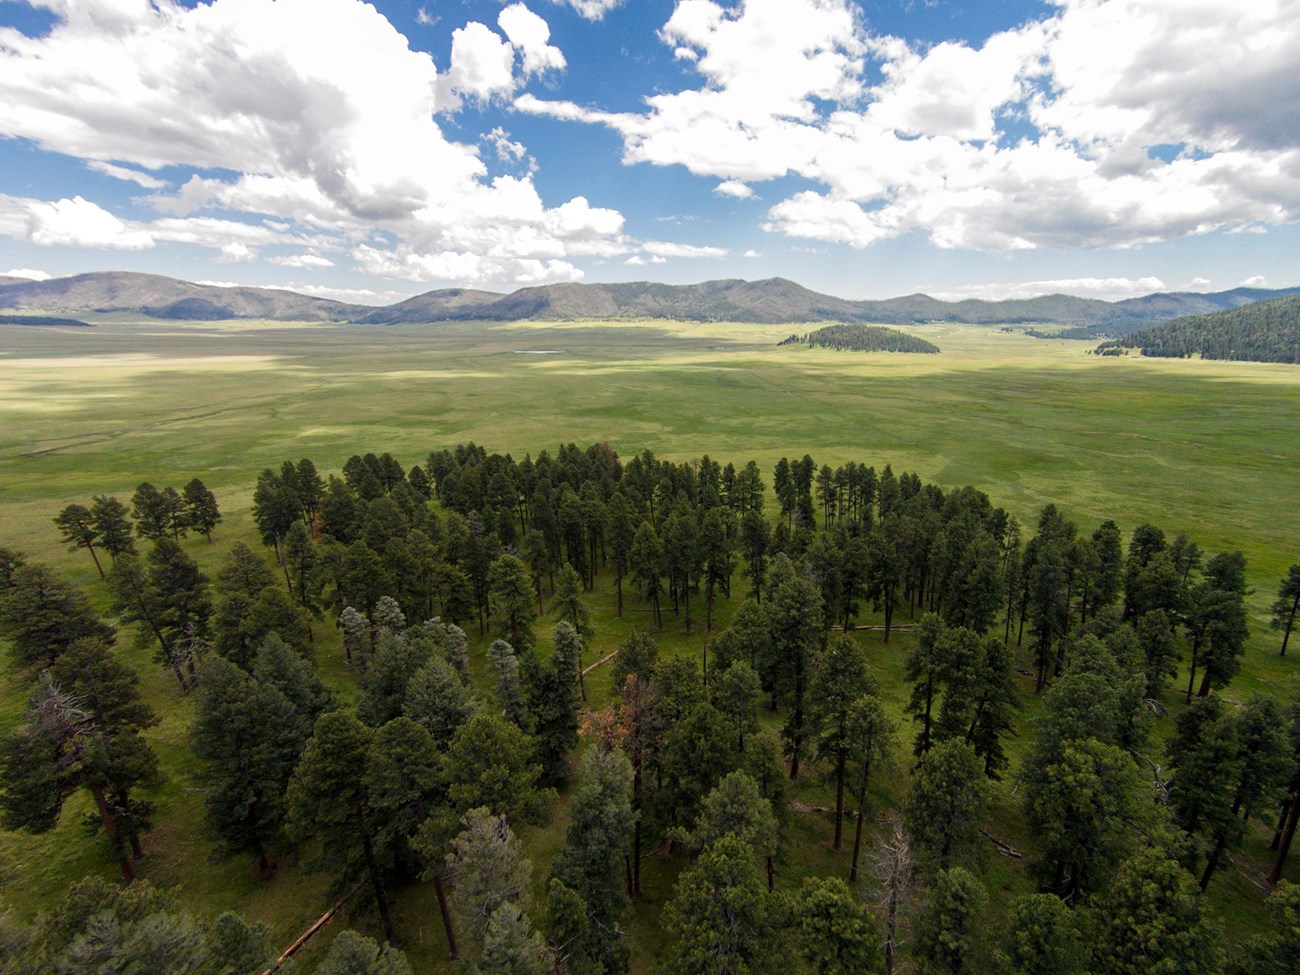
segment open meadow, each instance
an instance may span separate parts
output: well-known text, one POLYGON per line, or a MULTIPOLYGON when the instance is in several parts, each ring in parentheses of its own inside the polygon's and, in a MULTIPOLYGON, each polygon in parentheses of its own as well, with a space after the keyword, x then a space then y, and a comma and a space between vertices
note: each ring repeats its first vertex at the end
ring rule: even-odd
MULTIPOLYGON (((624 460, 646 449, 673 460, 758 461, 768 482, 779 457, 810 454, 819 465, 852 461, 911 472, 946 489, 972 484, 1031 528, 1042 505, 1053 501, 1087 533, 1109 517, 1126 533, 1143 521, 1192 538, 1208 553, 1240 549, 1246 558, 1252 633, 1242 674, 1225 692, 1231 700, 1264 688, 1287 703, 1300 697, 1300 653, 1281 660, 1266 617, 1280 577, 1300 556, 1300 370, 1292 366, 1091 356, 1092 343, 1035 338, 995 328, 935 325, 904 329, 939 345, 941 355, 868 354, 776 346, 792 326, 652 322, 459 324, 377 327, 259 323, 148 323, 105 317, 93 329, 5 328, 0 336, 0 543, 47 561, 88 589, 102 610, 108 599, 87 554, 66 551, 51 520, 64 506, 103 493, 128 499, 140 481, 180 487, 197 475, 215 493, 225 517, 210 546, 200 536, 184 544, 210 574, 235 538, 257 543, 249 508, 258 471, 306 456, 331 474, 352 454, 389 451, 407 468, 432 451, 470 441, 517 458, 566 443, 608 442, 624 460)), ((274 942, 284 945, 324 908, 324 880, 291 867, 264 884, 246 859, 216 863, 200 833, 201 797, 189 776, 198 765, 185 744, 191 704, 177 695, 174 681, 122 633, 123 652, 139 670, 162 723, 150 733, 168 774, 141 874, 178 889, 185 906, 208 915, 231 908, 272 925, 274 942)), ((0 833, 0 900, 26 915, 51 904, 69 881, 89 872, 112 876, 113 860, 82 829, 80 797, 53 833, 37 837, 0 833)), ((1209 892, 1235 935, 1251 933, 1263 918, 1263 893, 1247 876, 1267 861, 1262 823, 1240 859, 1209 892)), ((828 850, 824 816, 794 815, 779 870, 782 884, 805 872, 832 873, 842 859, 828 850)), ((433 893, 420 886, 399 899, 398 927, 410 932, 407 950, 423 971, 444 956, 433 893)), ((647 922, 670 896, 676 862, 656 859, 647 867, 647 894, 633 934, 634 971, 648 971, 659 929, 647 922)), ((602 656, 647 616, 638 608, 616 621, 611 586, 604 577, 589 600, 597 635, 588 662, 602 656)), ((902 639, 886 647, 871 633, 864 636, 889 703, 902 712, 902 639)), ((1010 777, 997 787, 993 831, 1020 849, 1030 843, 1010 777)), ((566 825, 563 815, 525 836, 539 892, 566 825)), ((330 626, 316 657, 327 682, 347 698, 354 683, 330 626)), ((1032 889, 1022 862, 993 856, 987 883, 993 896, 1032 889)), ((5 676, 0 679, 0 729, 16 723, 25 705, 22 688, 5 676)), ((684 635, 669 615, 661 641, 668 654, 700 654, 705 634, 684 635)), ((831 786, 810 775, 791 796, 809 804, 827 804, 831 786)), ((902 776, 875 786, 877 802, 896 802, 902 776)), ((1032 701, 1009 748, 1014 762, 1025 746, 1032 701)), ((590 680, 597 708, 610 692, 599 670, 590 680)), ((744 593, 737 576, 736 596, 720 610, 724 624, 744 593)), ((484 641, 473 640, 470 652, 481 662, 484 641)))

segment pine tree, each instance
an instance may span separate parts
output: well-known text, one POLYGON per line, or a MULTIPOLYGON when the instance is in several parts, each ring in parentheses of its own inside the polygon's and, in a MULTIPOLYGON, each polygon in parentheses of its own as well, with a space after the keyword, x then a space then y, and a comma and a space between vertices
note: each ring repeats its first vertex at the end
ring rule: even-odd
POLYGON ((772 907, 749 850, 740 839, 728 835, 710 846, 695 863, 683 871, 663 915, 663 925, 680 939, 667 965, 672 975, 726 975, 730 973, 762 973, 781 970, 772 907))
POLYGON ((857 881, 868 788, 873 768, 888 762, 893 751, 897 728, 895 723, 889 716, 879 698, 873 694, 866 694, 853 702, 846 723, 846 739, 848 746, 848 759, 852 766, 850 782, 856 801, 855 835, 849 880, 852 884, 857 881))
POLYGON ((296 843, 316 836, 322 848, 316 866, 330 871, 339 887, 364 871, 378 909, 386 938, 390 943, 396 940, 383 873, 378 840, 380 826, 370 805, 365 783, 369 753, 375 734, 348 711, 336 711, 323 714, 317 721, 287 790, 287 831, 296 843))
POLYGON ((915 958, 921 975, 963 975, 985 971, 983 956, 984 941, 982 919, 987 900, 985 888, 973 874, 959 866, 939 871, 917 917, 915 958))
POLYGON ((134 541, 134 527, 130 520, 128 508, 116 497, 97 495, 93 498, 91 509, 93 524, 102 548, 109 553, 111 561, 115 564, 119 555, 135 552, 134 541))
POLYGON ((877 925, 846 884, 837 878, 820 878, 806 877, 793 900, 793 946, 813 970, 821 975, 853 975, 883 971, 883 959, 877 949, 880 939, 877 925))
POLYGON ((1030 894, 1019 897, 1013 902, 1008 915, 1005 933, 996 952, 999 964, 1012 975, 1081 975, 1084 955, 1078 916, 1060 898, 1050 894, 1030 894))
POLYGON ((336 706, 331 692, 323 683, 312 664, 297 653, 274 634, 270 634, 262 642, 254 662, 253 675, 258 684, 274 688, 284 696, 309 729, 314 726, 320 715, 336 706))
POLYGON ((445 770, 452 807, 461 813, 483 805, 494 813, 507 815, 512 822, 535 824, 545 821, 554 792, 535 786, 542 770, 534 761, 535 746, 532 739, 513 724, 496 715, 481 711, 468 720, 457 733, 447 751, 445 770))
POLYGON ((913 774, 910 787, 903 800, 903 815, 914 846, 913 851, 919 866, 944 871, 975 855, 980 839, 979 831, 988 802, 988 791, 982 763, 970 745, 958 740, 951 740, 937 745, 922 756, 913 774))
POLYGON ((746 772, 738 770, 727 774, 704 799, 694 830, 687 834, 691 845, 698 849, 704 849, 726 836, 735 836, 764 861, 770 891, 774 882, 774 863, 780 836, 780 828, 770 800, 763 795, 756 780, 746 772))
POLYGON ((338 935, 331 945, 330 950, 316 971, 316 975, 411 975, 411 968, 402 952, 390 944, 380 946, 371 939, 351 930, 346 930, 338 935))
POLYGON ((72 552, 84 547, 89 552, 101 579, 106 577, 94 546, 99 537, 99 532, 90 510, 83 505, 73 504, 66 506, 53 521, 60 530, 64 540, 70 544, 72 552))
POLYGON ((1142 848, 1122 864, 1108 888, 1097 900, 1093 916, 1092 969, 1112 975, 1216 975, 1223 970, 1223 950, 1220 936, 1196 892, 1191 877, 1157 848, 1142 848))
POLYGON ((272 854, 282 845, 286 790, 312 726, 276 688, 262 685, 233 664, 217 657, 204 665, 190 740, 193 752, 206 762, 205 812, 208 825, 224 854, 251 852, 257 856, 263 878, 272 875, 272 854))
POLYGON ((1279 656, 1285 656, 1288 642, 1300 608, 1300 564, 1290 566, 1287 574, 1279 585, 1276 601, 1272 605, 1270 623, 1271 628, 1282 631, 1283 635, 1279 656))
POLYGON ((523 857, 521 844, 509 825, 507 816, 494 814, 485 807, 475 807, 466 812, 461 821, 461 831, 452 841, 446 858, 448 875, 456 879, 452 902, 459 930, 471 957, 481 954, 491 919, 501 905, 510 904, 526 907, 529 901, 531 864, 523 857))
POLYGON ((551 874, 586 902, 589 917, 588 940, 583 952, 604 972, 626 971, 628 956, 619 925, 628 905, 630 874, 627 853, 634 817, 631 804, 632 766, 622 751, 594 748, 584 753, 578 784, 570 807, 571 821, 566 837, 566 846, 555 862, 551 874))
POLYGON ((832 849, 841 850, 845 791, 852 742, 850 738, 850 720, 855 702, 871 689, 864 652, 852 638, 846 635, 839 635, 831 640, 819 658, 811 683, 810 698, 811 723, 815 737, 817 758, 833 764, 836 789, 836 800, 832 849))
POLYGON ((453 666, 440 657, 433 657, 415 672, 407 683, 402 704, 402 714, 420 724, 430 732, 439 751, 444 750, 464 724, 479 711, 481 704, 463 682, 453 666))
POLYGON ((528 710, 524 686, 520 672, 520 664, 514 649, 507 641, 498 639, 488 647, 488 657, 493 674, 496 695, 503 715, 524 733, 530 732, 532 728, 532 717, 528 710))
POLYGON ((211 543, 211 532, 222 519, 215 496, 197 476, 189 482, 183 490, 184 516, 186 524, 204 536, 211 543))
POLYGON ((490 585, 494 621, 502 638, 523 655, 530 655, 536 643, 532 627, 537 618, 531 575, 526 565, 514 555, 503 555, 491 564, 490 585))
POLYGON ((546 776, 553 781, 563 778, 567 771, 567 754, 577 746, 580 703, 580 642, 577 634, 568 622, 562 620, 555 628, 555 649, 548 664, 542 668, 532 706, 533 718, 537 736, 538 756, 546 776))
POLYGON ((0 634, 8 640, 13 659, 20 667, 42 669, 51 665, 72 645, 83 638, 111 642, 115 633, 113 628, 99 620, 81 589, 56 577, 49 568, 38 563, 16 564, 10 573, 8 586, 0 599, 0 634))

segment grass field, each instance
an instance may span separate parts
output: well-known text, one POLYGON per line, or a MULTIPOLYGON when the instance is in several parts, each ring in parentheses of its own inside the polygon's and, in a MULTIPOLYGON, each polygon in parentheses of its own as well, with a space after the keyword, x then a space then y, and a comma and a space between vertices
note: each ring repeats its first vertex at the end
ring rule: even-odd
MULTIPOLYGON (((1027 523, 1051 500, 1087 531, 1111 517, 1126 531, 1145 520, 1191 536, 1208 552, 1240 548, 1248 558, 1253 632, 1245 671, 1227 693, 1234 698, 1263 687, 1289 701, 1300 695, 1300 662, 1278 659, 1265 614, 1282 572, 1300 557, 1300 371, 1297 367, 1089 356, 1090 343, 1035 339, 995 329, 931 325, 911 330, 942 348, 939 356, 843 353, 775 346, 791 327, 661 322, 363 327, 149 323, 97 318, 97 329, 11 328, 0 333, 0 543, 52 562, 105 601, 88 556, 64 552, 50 519, 65 505, 103 492, 127 498, 141 480, 180 486, 197 474, 214 490, 227 516, 212 545, 191 539, 186 546, 211 571, 235 537, 252 538, 249 501, 258 470, 307 455, 328 473, 354 453, 390 451, 408 467, 438 448, 470 440, 517 457, 568 442, 608 441, 624 458, 645 448, 672 459, 757 460, 767 473, 780 456, 810 453, 819 464, 855 461, 916 472, 946 488, 972 484, 1027 523)), ((176 697, 174 681, 127 641, 123 651, 138 667, 163 722, 153 736, 171 778, 158 794, 159 818, 143 873, 178 890, 185 905, 208 914, 231 907, 272 924, 276 943, 285 943, 323 908, 323 880, 290 868, 265 885, 246 862, 213 863, 196 828, 202 808, 185 739, 191 704, 176 697)), ((58 830, 41 838, 0 834, 0 897, 26 914, 49 904, 72 878, 91 871, 109 876, 113 865, 77 822, 86 810, 70 805, 58 830)), ((820 815, 795 816, 780 868, 783 882, 843 865, 825 846, 830 827, 820 815)), ((418 889, 404 893, 397 922, 421 971, 441 957, 441 934, 430 892, 418 889)), ((646 971, 659 942, 653 919, 669 894, 677 861, 653 859, 645 903, 631 935, 638 971, 646 971)), ((1251 931, 1262 915, 1262 892, 1236 869, 1223 871, 1210 892, 1235 934, 1251 931)), ((612 592, 602 587, 591 597, 601 654, 644 616, 614 620, 612 592)), ((1030 845, 1009 785, 1000 788, 994 824, 1000 838, 1022 849, 1030 845)), ((562 816, 528 837, 539 889, 566 827, 562 816)), ((1022 863, 990 856, 988 880, 993 895, 1029 889, 1022 863)), ((894 704, 902 707, 901 652, 867 637, 894 704)), ((330 632, 317 655, 327 680, 346 695, 353 684, 330 632)), ((0 727, 16 721, 23 707, 22 689, 0 677, 0 727)), ((670 624, 664 652, 699 654, 703 637, 678 634, 670 624)), ((809 780, 799 787, 800 801, 826 805, 828 786, 809 780)), ((896 800, 901 776, 879 786, 878 800, 896 800)), ((1255 836, 1242 864, 1263 860, 1263 842, 1255 836)), ((608 692, 597 676, 595 704, 608 692)))

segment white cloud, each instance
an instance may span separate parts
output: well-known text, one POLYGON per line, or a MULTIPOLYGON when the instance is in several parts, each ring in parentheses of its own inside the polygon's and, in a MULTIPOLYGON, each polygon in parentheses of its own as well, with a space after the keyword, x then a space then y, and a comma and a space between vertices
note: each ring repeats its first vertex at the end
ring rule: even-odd
POLYGON ((761 253, 756 250, 751 249, 744 252, 743 256, 749 259, 762 257, 761 253))
POLYGON ((1300 77, 1294 67, 1300 21, 1282 0, 1055 0, 1051 16, 993 35, 977 46, 954 40, 918 49, 899 38, 868 34, 850 0, 742 0, 730 8, 709 0, 682 0, 660 34, 665 46, 703 76, 699 86, 648 97, 641 113, 618 113, 525 95, 514 100, 517 110, 611 127, 622 135, 626 164, 678 165, 726 185, 797 176, 818 184, 772 206, 765 228, 782 234, 861 247, 918 230, 940 247, 1006 251, 1037 248, 1123 248, 1220 229, 1251 231, 1300 219, 1300 77))
POLYGON ((278 287, 283 290, 350 303, 366 305, 384 305, 402 301, 413 296, 414 292, 404 291, 379 291, 361 288, 343 288, 292 282, 278 287))
POLYGON ((680 243, 656 241, 646 241, 641 246, 642 250, 654 256, 666 258, 721 258, 727 256, 729 252, 724 248, 709 246, 698 246, 680 243))
POLYGON ((1209 289, 1213 283, 1210 279, 1203 277, 1195 277, 1180 290, 1203 291, 1209 289))
POLYGON ((460 107, 459 95, 465 95, 485 102, 496 95, 508 95, 515 89, 514 52, 511 45, 485 25, 473 21, 452 32, 451 67, 447 74, 439 80, 439 90, 446 107, 453 110, 460 107))
POLYGON ((309 253, 274 256, 267 259, 270 263, 285 267, 315 269, 334 267, 336 262, 324 257, 309 253))
POLYGON ((134 182, 144 188, 156 190, 170 185, 165 181, 148 174, 100 160, 91 160, 87 162, 88 168, 119 180, 134 182))
POLYGON ((522 143, 511 140, 509 133, 499 126, 490 131, 484 138, 487 142, 493 146, 499 159, 505 162, 519 162, 527 153, 527 149, 522 143))
POLYGON ((556 4, 567 5, 584 18, 591 20, 600 20, 608 12, 621 4, 623 0, 550 0, 556 4))
POLYGON ((257 255, 255 251, 243 242, 235 241, 221 246, 219 260, 232 263, 252 261, 257 255))
POLYGON ((1268 287, 1268 283, 1266 277, 1262 275, 1254 275, 1243 280, 1240 286, 1250 288, 1264 288, 1268 287))
POLYGON ((66 246, 133 250, 146 249, 154 245, 154 238, 147 232, 130 228, 122 221, 96 204, 77 196, 71 199, 65 198, 54 202, 26 201, 28 220, 26 239, 36 244, 47 246, 66 246))
POLYGON ((737 180, 726 180, 714 187, 714 193, 738 199, 748 199, 754 196, 754 190, 744 182, 737 180))
POLYGON ((1107 278, 1079 278, 1044 280, 1013 283, 998 283, 963 287, 944 292, 933 293, 932 297, 948 301, 957 301, 967 299, 998 300, 1024 299, 1051 294, 1064 294, 1106 300, 1114 300, 1142 296, 1166 290, 1164 282, 1157 277, 1148 276, 1140 278, 1115 277, 1107 278))
POLYGON ((430 13, 426 6, 422 6, 417 10, 416 17, 417 23, 423 26, 435 26, 440 20, 440 18, 430 13))
POLYGON ((641 266, 666 264, 669 259, 665 256, 653 255, 647 258, 640 255, 632 255, 623 263, 633 266, 641 266))
POLYGON ((18 268, 3 272, 0 276, 15 278, 22 278, 34 281, 43 281, 51 279, 52 275, 42 270, 26 268, 18 268))
MULTIPOLYGON (((370 4, 357 0, 216 0, 191 7, 148 0, 48 0, 60 20, 40 38, 5 29, 0 47, 0 136, 27 139, 43 149, 124 170, 181 166, 234 175, 194 176, 173 194, 158 193, 149 199, 167 217, 147 224, 120 219, 93 202, 0 201, 0 233, 43 243, 97 241, 92 246, 148 246, 155 241, 202 244, 235 255, 234 242, 252 251, 272 243, 354 252, 364 240, 371 251, 390 250, 388 261, 367 257, 368 266, 425 281, 434 266, 457 271, 452 283, 479 284, 547 277, 568 281, 581 273, 565 256, 594 246, 603 232, 615 247, 622 216, 578 199, 547 208, 529 177, 491 179, 475 144, 452 141, 436 119, 464 98, 490 99, 510 94, 519 82, 515 47, 484 25, 471 23, 453 33, 451 64, 443 74, 428 54, 418 51, 370 4), (473 261, 420 261, 418 255, 469 254, 473 261), (237 221, 206 216, 208 210, 233 212, 237 221)), ((524 68, 558 64, 525 7, 506 18, 523 52, 524 68)))
POLYGON ((531 75, 550 70, 563 70, 566 66, 565 57, 559 49, 549 44, 550 29, 545 20, 531 11, 522 3, 514 3, 502 10, 498 18, 498 24, 513 46, 522 53, 524 75, 531 75))

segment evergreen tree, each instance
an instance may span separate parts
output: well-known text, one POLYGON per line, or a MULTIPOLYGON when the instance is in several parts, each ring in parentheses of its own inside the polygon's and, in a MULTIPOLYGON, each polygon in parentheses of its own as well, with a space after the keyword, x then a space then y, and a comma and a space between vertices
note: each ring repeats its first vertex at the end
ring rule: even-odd
POLYGON ((321 680, 311 663, 293 650, 273 632, 263 640, 253 665, 253 676, 260 685, 273 688, 282 694, 310 730, 320 715, 335 707, 333 696, 321 680))
POLYGON ((725 836, 736 836, 757 856, 764 860, 768 878, 768 889, 772 890, 774 879, 774 862, 780 835, 780 828, 770 800, 764 796, 756 780, 746 772, 738 770, 727 774, 704 799, 694 830, 686 836, 696 849, 705 849, 725 836))
POLYGON ((1120 867, 1107 890, 1098 898, 1093 915, 1092 969, 1109 975, 1216 975, 1223 970, 1222 941, 1193 885, 1191 877, 1157 848, 1140 849, 1120 867))
POLYGON ((755 975, 781 969, 772 908, 748 848, 735 836, 727 836, 712 844, 680 877, 662 918, 665 927, 680 939, 668 963, 668 970, 676 975, 739 975, 746 972, 755 975))
POLYGON ((203 536, 211 543, 211 532, 222 519, 215 496, 197 476, 187 483, 182 493, 185 523, 203 536))
POLYGON ((562 779, 567 771, 567 755, 577 745, 580 702, 580 642, 577 634, 568 622, 562 621, 555 628, 555 649, 548 664, 542 668, 532 707, 537 736, 538 756, 546 776, 552 780, 562 779))
POLYGON ((634 815, 631 804, 632 766, 622 751, 596 748, 584 753, 578 785, 571 806, 571 821, 566 838, 566 846, 555 862, 551 873, 585 902, 588 913, 588 940, 582 952, 603 972, 625 972, 628 958, 620 923, 628 904, 630 874, 627 853, 634 815))
POLYGON ((1271 606, 1270 628, 1283 631, 1282 641, 1279 656, 1285 656, 1288 642, 1300 608, 1300 564, 1291 566, 1279 585, 1276 601, 1271 606))
POLYGON ((133 535, 134 527, 130 520, 128 508, 116 497, 97 495, 93 498, 91 509, 94 530, 102 548, 109 553, 111 561, 115 564, 119 555, 135 552, 133 535))
POLYGON ((69 543, 71 552, 83 548, 89 552, 101 579, 106 576, 94 547, 99 537, 99 532, 91 511, 83 505, 73 504, 66 506, 53 521, 59 529, 64 541, 69 543))
POLYGON ((1272 931, 1249 940, 1245 945, 1230 953, 1227 971, 1232 975, 1287 975, 1294 970, 1296 957, 1300 957, 1300 886, 1282 881, 1274 890, 1266 902, 1273 921, 1272 931))
POLYGON ((883 960, 877 949, 880 940, 877 925, 846 884, 837 878, 810 878, 804 880, 793 901, 793 937, 795 949, 814 971, 822 975, 856 975, 883 971, 883 960))
POLYGON ((208 825, 223 853, 251 852, 257 856, 263 878, 272 875, 272 855, 281 845, 285 816, 284 793, 312 727, 277 689, 262 685, 230 662, 217 658, 204 664, 194 721, 190 731, 191 748, 206 764, 205 812, 208 825))
POLYGON ((988 802, 988 792, 982 763, 970 745, 958 740, 951 740, 937 745, 922 756, 912 776, 911 784, 903 802, 903 814, 918 866, 944 872, 976 854, 980 838, 979 832, 988 802))
POLYGON ((496 640, 488 647, 488 657, 493 674, 496 694, 503 715, 522 731, 529 732, 532 727, 532 716, 528 710, 524 687, 520 674, 520 663, 512 646, 504 640, 496 640))
POLYGON ((497 815, 504 814, 513 822, 535 824, 544 821, 549 816, 548 806, 555 793, 535 786, 542 769, 532 761, 535 747, 531 738, 500 717, 481 711, 468 720, 455 735, 446 754, 445 775, 453 808, 461 813, 482 805, 497 815))
POLYGON ((375 734, 348 711, 331 711, 319 717, 286 792, 287 828, 290 838, 298 843, 315 836, 320 842, 320 853, 315 865, 334 875, 337 886, 342 886, 363 872, 369 883, 387 940, 391 943, 396 940, 385 883, 379 843, 380 823, 371 807, 365 782, 369 753, 375 734))
POLYGON ((756 704, 761 692, 761 684, 757 674, 746 660, 736 660, 713 680, 710 686, 711 700, 714 706, 733 723, 736 732, 738 749, 743 750, 747 733, 757 730, 756 704))
POLYGON ((1019 897, 1013 902, 1007 918, 1006 930, 996 953, 1000 965, 1011 975, 1082 975, 1084 955, 1078 916, 1059 898, 1050 894, 1032 894, 1019 897))
POLYGON ((888 761, 893 750, 897 727, 876 695, 866 694, 852 703, 846 725, 846 737, 849 749, 848 759, 852 767, 850 782, 856 801, 856 818, 854 842, 850 873, 850 884, 857 881, 867 794, 873 768, 888 761))
POLYGON ((490 580, 493 617, 501 637, 521 654, 527 656, 532 653, 535 643, 532 627, 537 617, 531 575, 526 565, 514 555, 503 555, 491 565, 490 580))
POLYGON ((943 622, 937 615, 927 613, 922 616, 917 627, 917 643, 905 661, 904 678, 914 684, 908 708, 914 722, 919 722, 921 727, 915 740, 913 751, 916 756, 923 756, 933 745, 934 706, 939 695, 944 662, 941 652, 940 642, 944 632, 943 622))
POLYGON ((293 596, 299 606, 309 615, 308 628, 309 640, 314 639, 310 626, 310 619, 323 620, 325 576, 323 559, 309 529, 301 522, 297 522, 287 533, 284 544, 285 566, 293 596))
POLYGON ((385 631, 379 638, 375 652, 369 665, 361 676, 356 715, 366 724, 376 728, 399 716, 406 698, 408 685, 416 672, 429 661, 431 654, 428 644, 408 640, 385 631))
POLYGON ((206 637, 212 610, 207 577, 200 571, 196 562, 172 538, 160 538, 148 556, 148 586, 157 607, 157 625, 161 635, 160 662, 172 666, 184 691, 188 683, 179 671, 178 654, 183 642, 194 637, 206 637))
POLYGON ((328 953, 316 971, 317 975, 411 975, 411 969, 403 953, 389 943, 381 946, 371 939, 351 930, 346 930, 338 935, 333 942, 328 953))
POLYGON ((84 639, 111 641, 115 633, 113 628, 99 620, 81 589, 56 577, 49 568, 38 563, 19 564, 10 571, 8 585, 0 597, 0 635, 9 641, 12 659, 19 667, 41 669, 49 667, 73 644, 84 639))
POLYGON ((651 601, 654 621, 657 630, 662 628, 660 601, 663 579, 667 572, 667 562, 663 544, 650 522, 643 522, 634 535, 629 557, 631 576, 640 586, 645 598, 651 601))
POLYGON ((440 657, 433 657, 416 671, 406 685, 402 714, 420 724, 430 732, 440 752, 448 746, 457 732, 482 706, 461 679, 453 666, 440 657))
POLYGON ((461 821, 461 831, 451 842, 447 858, 447 873, 456 880, 452 901, 458 928, 472 957, 482 953, 491 918, 501 906, 508 904, 527 906, 531 889, 530 881, 531 865, 523 856, 521 844, 508 823, 508 817, 491 813, 486 807, 475 807, 466 812, 461 821))
POLYGON ((790 762, 790 779, 798 778, 800 760, 807 735, 806 718, 807 702, 812 656, 820 641, 824 624, 817 587, 809 580, 798 574, 787 557, 780 555, 773 561, 767 584, 767 602, 764 607, 770 637, 768 670, 773 676, 772 686, 788 708, 787 719, 782 729, 782 737, 790 762))
POLYGON ((872 689, 867 673, 865 654, 857 643, 846 635, 839 635, 831 640, 817 662, 810 689, 811 721, 815 736, 817 758, 832 763, 836 788, 836 800, 832 849, 841 850, 845 791, 849 760, 853 745, 850 736, 850 722, 855 702, 872 689))
POLYGON ((479 968, 481 972, 497 975, 551 975, 555 970, 555 962, 540 933, 535 931, 526 914, 512 901, 500 905, 490 917, 485 931, 479 968))
POLYGON ((975 876, 960 866, 939 871, 918 916, 916 924, 916 958, 918 970, 923 975, 962 975, 984 971, 984 944, 982 918, 987 899, 985 888, 975 876))
POLYGON ((578 636, 585 640, 589 639, 593 634, 590 623, 590 616, 582 602, 582 581, 571 565, 566 561, 558 573, 555 600, 560 614, 572 627, 578 636))
POLYGON ((370 641, 370 624, 367 616, 351 606, 346 606, 340 614, 337 622, 343 634, 343 641, 347 662, 352 664, 354 656, 359 660, 364 660, 369 651, 370 641))

